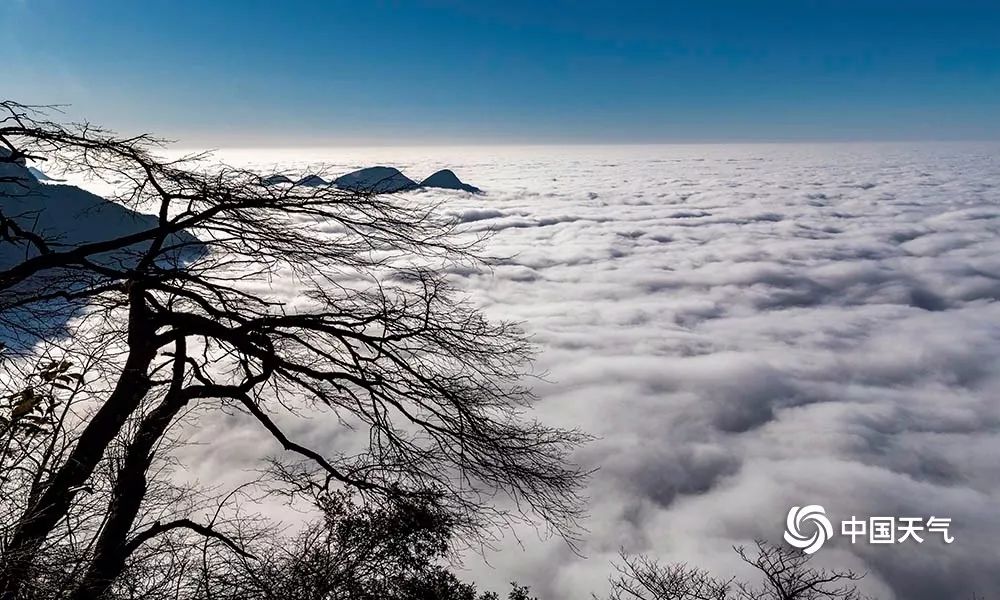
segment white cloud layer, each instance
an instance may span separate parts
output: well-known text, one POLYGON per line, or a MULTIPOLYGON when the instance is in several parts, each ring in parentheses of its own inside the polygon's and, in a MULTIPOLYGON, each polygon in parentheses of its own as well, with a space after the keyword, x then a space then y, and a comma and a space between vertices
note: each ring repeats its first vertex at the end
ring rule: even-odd
MULTIPOLYGON (((328 162, 344 172, 374 164, 390 164, 419 179, 442 167, 488 192, 483 196, 436 190, 411 192, 441 198, 471 230, 497 229, 489 250, 510 257, 491 273, 456 273, 462 284, 493 315, 524 321, 543 348, 538 364, 549 380, 537 387, 542 418, 601 436, 577 456, 582 465, 600 467, 592 482, 589 534, 578 557, 558 540, 538 540, 531 531, 483 561, 470 556, 467 576, 500 590, 512 578, 532 585, 543 598, 570 599, 601 591, 617 548, 727 571, 739 569, 730 546, 761 537, 779 541, 789 506, 822 503, 835 521, 855 515, 952 516, 956 542, 877 547, 836 540, 817 555, 820 564, 870 571, 864 587, 884 598, 914 600, 970 597, 1000 589, 1000 461, 1000 167, 998 145, 750 145, 575 148, 398 149, 222 152, 225 160, 266 166, 328 162)), ((206 423, 202 438, 236 444, 196 466, 206 479, 232 465, 232 447, 245 448, 247 458, 261 455, 257 442, 233 422, 206 423)), ((307 423, 297 435, 322 442, 337 436, 307 423)))

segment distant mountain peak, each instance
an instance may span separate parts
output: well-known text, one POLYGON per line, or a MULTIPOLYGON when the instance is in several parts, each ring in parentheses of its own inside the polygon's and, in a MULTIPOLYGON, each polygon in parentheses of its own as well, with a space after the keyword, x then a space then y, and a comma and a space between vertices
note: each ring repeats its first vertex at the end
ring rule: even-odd
POLYGON ((480 189, 474 186, 462 182, 452 170, 448 169, 441 169, 422 181, 421 187, 430 187, 448 189, 460 190, 472 193, 481 193, 480 189))
POLYGON ((277 173, 262 179, 262 184, 268 186, 288 184, 314 187, 332 185, 344 190, 377 194, 407 191, 422 187, 458 190, 477 194, 482 192, 479 188, 462 182, 452 170, 448 169, 439 170, 425 179, 419 184, 405 175, 397 168, 383 165, 377 165, 356 170, 328 182, 318 175, 312 174, 304 176, 296 181, 283 174, 277 173))
POLYGON ((325 186, 330 184, 320 176, 313 174, 305 176, 295 184, 299 185, 315 187, 320 186, 325 186))
POLYGON ((380 166, 374 166, 354 171, 337 178, 333 182, 338 188, 354 191, 374 193, 390 193, 415 189, 418 185, 394 167, 380 166))
POLYGON ((261 180, 264 185, 271 185, 288 184, 292 183, 292 180, 286 176, 282 174, 273 174, 273 175, 266 177, 261 180))

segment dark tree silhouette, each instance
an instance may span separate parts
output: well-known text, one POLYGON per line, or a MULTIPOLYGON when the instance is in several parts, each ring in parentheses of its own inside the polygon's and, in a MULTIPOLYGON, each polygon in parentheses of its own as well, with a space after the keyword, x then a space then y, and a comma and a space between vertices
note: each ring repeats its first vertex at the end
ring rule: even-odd
POLYGON ((206 154, 169 161, 158 156, 162 142, 148 136, 122 137, 88 124, 64 124, 50 120, 54 110, 2 102, 0 116, 0 299, 3 381, 12 404, 3 418, 0 596, 95 598, 118 594, 140 556, 151 574, 184 571, 184 549, 204 543, 239 560, 250 560, 254 536, 243 523, 205 511, 208 490, 174 490, 170 481, 170 447, 185 440, 185 431, 214 410, 241 416, 285 451, 271 466, 277 476, 259 488, 313 498, 349 489, 365 506, 432 505, 465 538, 528 517, 571 539, 577 523, 582 473, 567 462, 568 454, 585 436, 544 426, 524 414, 534 398, 524 383, 533 348, 516 324, 491 321, 454 291, 445 273, 455 262, 476 262, 481 245, 458 232, 432 204, 327 186, 268 183, 258 172, 210 164, 206 154), (58 190, 23 177, 18 169, 26 161, 47 161, 55 171, 97 178, 116 186, 108 206, 131 215, 133 228, 97 236, 38 228, 37 217, 58 190), (288 425, 302 411, 327 414, 332 425, 364 432, 367 443, 353 452, 337 453, 296 440, 288 425), (270 281, 280 278, 294 288, 290 294, 271 290, 270 281))
POLYGON ((855 585, 864 575, 850 571, 818 569, 811 564, 813 557, 792 549, 757 541, 751 552, 742 547, 735 548, 741 559, 756 569, 762 576, 762 583, 740 581, 735 578, 721 579, 702 569, 684 564, 662 564, 648 557, 622 554, 620 564, 616 565, 617 574, 609 580, 611 590, 608 600, 866 600, 855 585))
MULTIPOLYGON (((204 569, 201 574, 210 580, 205 585, 219 591, 212 594, 216 598, 252 600, 500 600, 493 592, 480 593, 474 585, 463 582, 447 569, 447 563, 452 527, 452 518, 437 509, 432 502, 401 502, 388 509, 372 511, 361 510, 342 494, 335 494, 320 501, 324 517, 292 540, 279 539, 269 547, 265 560, 242 560, 239 568, 204 569)), ((515 585, 511 591, 511 600, 530 600, 527 588, 515 585)))

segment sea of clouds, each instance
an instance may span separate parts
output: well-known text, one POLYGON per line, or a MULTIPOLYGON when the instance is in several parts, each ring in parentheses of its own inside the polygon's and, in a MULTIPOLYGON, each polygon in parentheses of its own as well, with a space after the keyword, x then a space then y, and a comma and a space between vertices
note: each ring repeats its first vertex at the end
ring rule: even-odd
MULTIPOLYGON (((303 173, 321 162, 337 173, 377 164, 396 166, 416 181, 443 167, 486 192, 485 196, 426 189, 407 194, 438 200, 471 231, 495 230, 487 250, 505 258, 492 272, 456 271, 455 278, 492 316, 522 321, 541 347, 538 416, 554 424, 581 428, 599 437, 576 455, 582 466, 600 468, 591 481, 588 531, 577 554, 560 540, 539 538, 530 529, 504 539, 499 551, 466 559, 464 576, 499 590, 512 578, 531 585, 540 597, 555 600, 584 598, 601 591, 619 549, 707 567, 723 575, 743 573, 731 546, 762 538, 780 542, 787 510, 793 505, 822 504, 835 524, 854 516, 951 517, 953 545, 931 534, 923 544, 873 546, 836 536, 816 555, 819 565, 868 571, 864 589, 887 600, 963 598, 1000 589, 1000 149, 999 145, 810 145, 805 144, 599 147, 403 148, 221 151, 218 157, 229 162, 303 173)), ((241 451, 250 465, 260 454, 259 435, 232 420, 203 425, 202 440, 217 451, 190 468, 208 481, 237 466, 241 451)), ((295 434, 309 441, 336 446, 337 435, 306 423, 295 434)))

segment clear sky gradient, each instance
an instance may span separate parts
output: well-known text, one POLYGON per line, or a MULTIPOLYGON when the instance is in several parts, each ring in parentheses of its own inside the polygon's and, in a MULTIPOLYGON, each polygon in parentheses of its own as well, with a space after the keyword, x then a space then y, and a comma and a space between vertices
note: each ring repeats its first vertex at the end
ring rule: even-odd
POLYGON ((98 0, 0 0, 0 96, 29 103, 71 103, 70 113, 129 132, 148 130, 193 144, 252 145, 629 142, 807 140, 1000 139, 1000 1, 854 0, 529 1, 461 2, 98 0))

